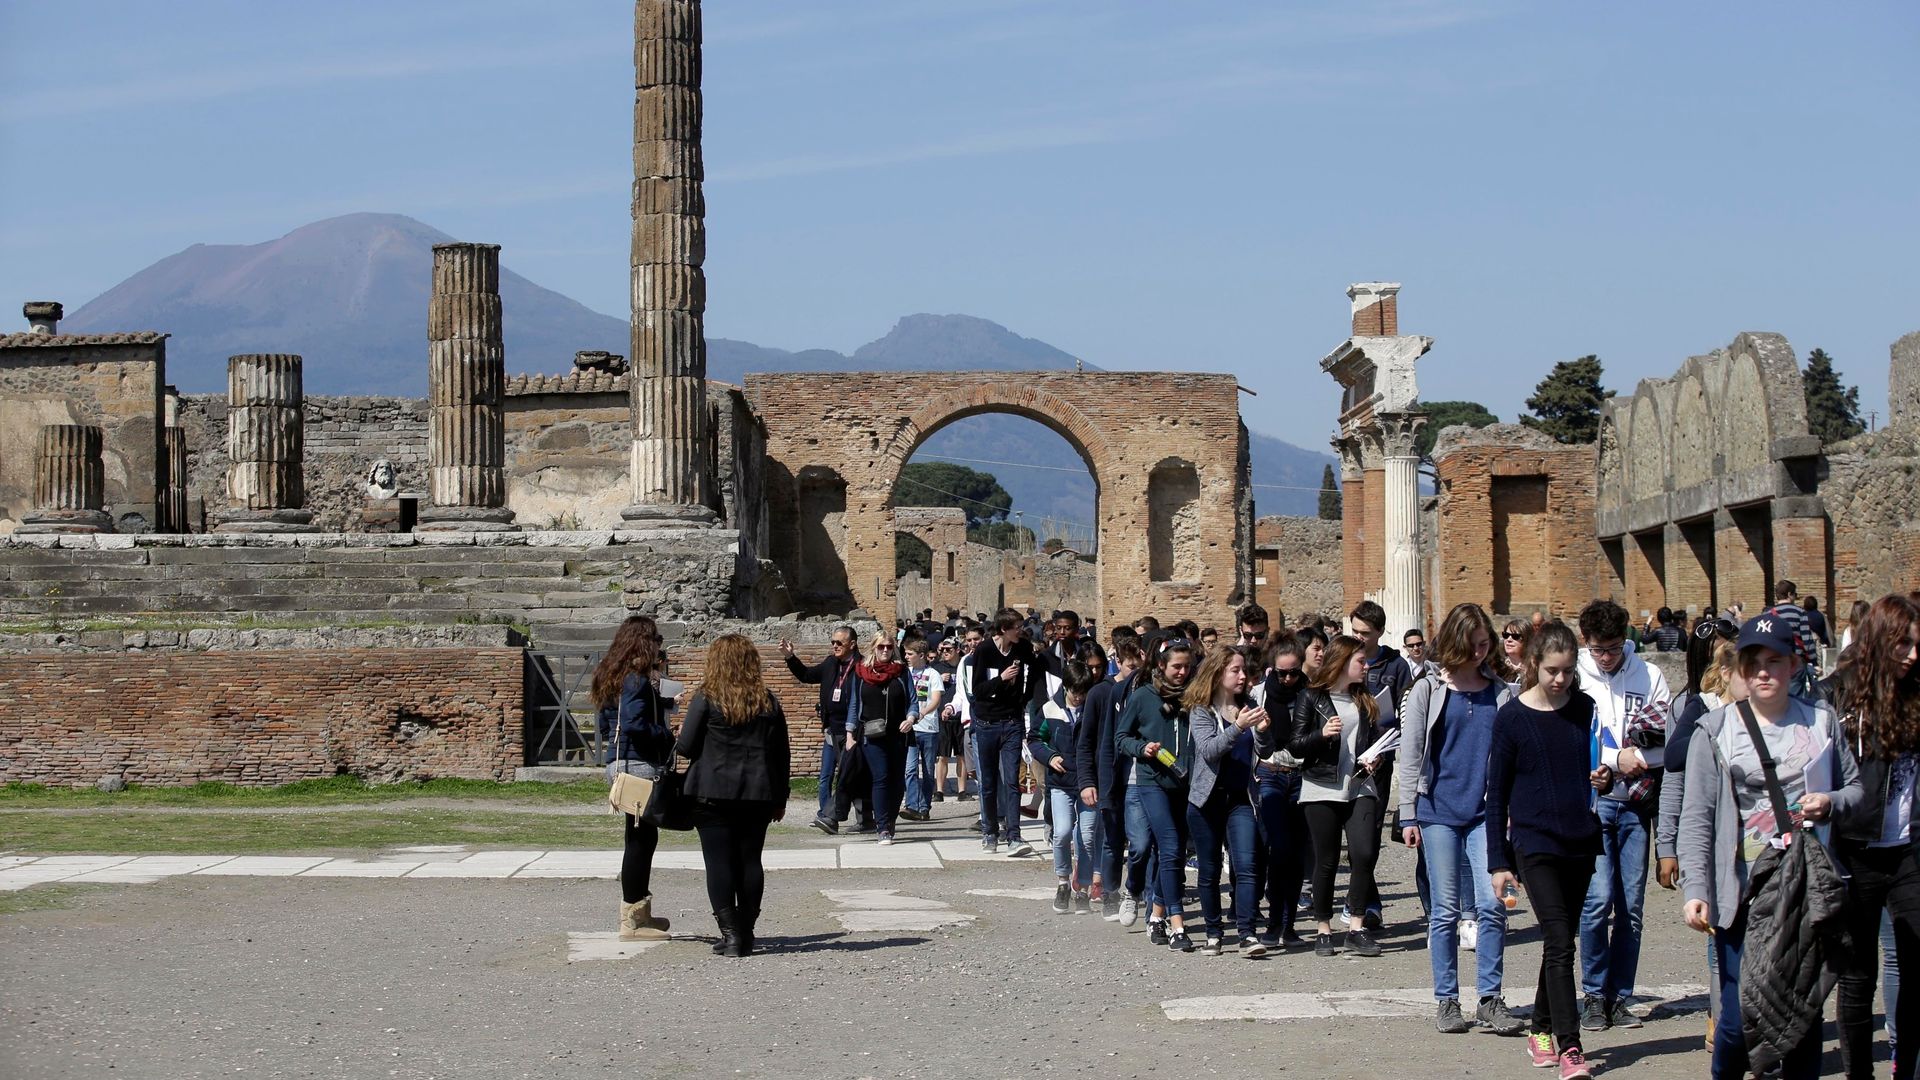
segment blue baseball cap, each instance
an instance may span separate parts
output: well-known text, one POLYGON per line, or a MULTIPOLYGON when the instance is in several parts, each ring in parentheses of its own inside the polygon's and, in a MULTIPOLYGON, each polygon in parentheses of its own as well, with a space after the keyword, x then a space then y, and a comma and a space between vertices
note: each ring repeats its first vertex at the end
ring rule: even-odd
POLYGON ((1741 628, 1736 646, 1737 650, 1744 652, 1748 647, 1761 646, 1788 657, 1798 656, 1797 638, 1789 619, 1768 610, 1747 621, 1741 628))

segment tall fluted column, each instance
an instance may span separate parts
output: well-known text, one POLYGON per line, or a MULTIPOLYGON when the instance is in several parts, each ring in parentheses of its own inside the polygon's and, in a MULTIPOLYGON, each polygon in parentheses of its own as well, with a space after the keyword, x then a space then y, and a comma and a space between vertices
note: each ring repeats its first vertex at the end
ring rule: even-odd
POLYGON ((1428 418, 1422 413, 1382 413, 1375 416, 1381 428, 1385 452, 1384 492, 1385 528, 1385 584, 1381 602, 1386 614, 1385 640, 1398 642, 1408 629, 1423 629, 1423 603, 1419 557, 1419 512, 1417 434, 1428 418))
POLYGON ((637 0, 635 7, 634 189, 632 202, 630 392, 633 437, 631 463, 633 505, 622 511, 626 520, 653 525, 712 523, 716 515, 707 507, 708 469, 706 380, 703 173, 701 154, 701 14, 699 0, 637 0))
POLYGON ((167 385, 163 400, 162 452, 160 461, 162 482, 158 509, 159 531, 165 533, 188 533, 186 504, 187 466, 186 435, 180 421, 180 395, 175 387, 167 385))
POLYGON ((35 469, 35 509, 24 515, 15 532, 23 534, 50 533, 92 533, 113 531, 111 518, 104 510, 103 430, 95 426, 69 425, 48 425, 40 428, 35 469))
POLYGON ((435 245, 429 317, 429 480, 431 505, 421 509, 418 529, 441 531, 501 530, 514 528, 512 511, 506 509, 505 454, 503 400, 505 375, 498 244, 455 243, 435 245))
POLYGON ((246 354, 229 357, 228 438, 229 467, 227 481, 229 505, 216 532, 273 532, 312 531, 311 513, 303 509, 303 410, 302 357, 290 354, 246 354))

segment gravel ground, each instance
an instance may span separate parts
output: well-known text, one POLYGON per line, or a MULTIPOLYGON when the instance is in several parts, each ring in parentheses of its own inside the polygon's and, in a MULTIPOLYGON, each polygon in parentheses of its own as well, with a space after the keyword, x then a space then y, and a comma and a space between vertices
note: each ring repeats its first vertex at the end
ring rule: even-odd
MULTIPOLYGON (((970 895, 967 890, 1047 887, 1053 882, 1045 859, 951 864, 945 870, 772 872, 760 956, 729 961, 711 956, 706 939, 668 942, 628 959, 567 963, 568 932, 614 930, 618 889, 612 882, 189 878, 92 890, 61 909, 0 916, 0 1075, 11 1077, 563 1077, 592 1075, 789 1077, 1103 1075, 1535 1077, 1516 1038, 1436 1035, 1427 1017, 1169 1022, 1158 1003, 1176 997, 1431 986, 1407 881, 1413 861, 1397 847, 1382 859, 1391 919, 1381 959, 1320 959, 1299 948, 1266 960, 1174 954, 1097 917, 1052 915, 1047 901, 970 895), (927 931, 847 933, 822 890, 887 889, 948 904, 976 921, 927 931)), ((1661 1011, 1642 1028, 1589 1035, 1587 1049, 1600 1069, 1651 1077, 1695 1076, 1705 1071, 1703 1002, 1697 997, 1661 1011)), ((1701 938, 1679 925, 1675 895, 1651 891, 1642 985, 1705 983, 1701 938)), ((655 895, 677 931, 711 935, 700 873, 659 871, 655 895)), ((1533 984, 1539 937, 1523 910, 1509 945, 1509 985, 1533 984)), ((940 828, 907 825, 904 836, 959 835, 965 810, 947 803, 940 828)))

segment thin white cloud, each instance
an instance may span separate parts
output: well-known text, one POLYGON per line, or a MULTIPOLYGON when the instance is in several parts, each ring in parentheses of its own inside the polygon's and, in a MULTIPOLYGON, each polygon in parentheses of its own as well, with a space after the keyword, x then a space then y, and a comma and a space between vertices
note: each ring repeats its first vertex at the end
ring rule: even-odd
POLYGON ((709 183, 737 183, 932 161, 987 156, 1018 152, 1131 141, 1144 136, 1133 124, 1110 120, 998 130, 974 135, 855 152, 797 155, 738 167, 709 170, 709 183))
POLYGON ((330 84, 387 80, 464 71, 533 66, 576 60, 586 54, 625 51, 624 43, 600 38, 552 42, 533 48, 493 49, 456 46, 407 53, 318 59, 301 62, 263 64, 165 75, 117 83, 75 85, 37 90, 0 98, 0 121, 16 122, 20 120, 210 100, 270 90, 330 84))

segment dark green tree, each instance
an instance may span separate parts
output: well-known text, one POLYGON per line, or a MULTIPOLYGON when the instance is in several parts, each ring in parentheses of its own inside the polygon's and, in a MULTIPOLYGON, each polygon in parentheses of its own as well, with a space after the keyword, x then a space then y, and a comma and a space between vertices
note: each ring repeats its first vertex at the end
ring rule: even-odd
POLYGON ((1588 355, 1575 360, 1559 362, 1537 386, 1535 392, 1525 403, 1534 415, 1519 417, 1522 424, 1543 432, 1559 442, 1568 444, 1591 443, 1597 441, 1602 404, 1615 393, 1600 386, 1604 370, 1597 355, 1588 355))
POLYGON ((916 536, 904 533, 895 533, 896 579, 911 573, 918 573, 931 578, 932 554, 930 546, 916 536))
POLYGON ((1342 516, 1342 493, 1337 486, 1333 466, 1329 464, 1324 467, 1318 498, 1318 518, 1325 520, 1339 520, 1342 516))
POLYGON ((1846 387, 1833 365, 1832 358, 1820 348, 1814 348, 1809 355, 1803 381, 1809 432, 1819 437, 1824 444, 1838 442, 1861 434, 1866 428, 1859 415, 1859 387, 1846 387))
POLYGON ((968 516, 970 526, 1005 520, 1011 510, 1012 498, 992 475, 954 464, 942 462, 911 462, 903 467, 892 492, 892 502, 896 506, 961 508, 968 516))
POLYGON ((1416 449, 1420 458, 1429 459, 1440 431, 1447 427, 1461 425, 1478 428, 1498 423, 1498 418, 1479 403, 1464 401, 1439 401, 1421 404, 1429 415, 1429 421, 1416 438, 1416 449))

